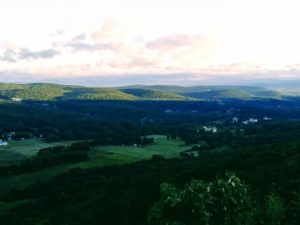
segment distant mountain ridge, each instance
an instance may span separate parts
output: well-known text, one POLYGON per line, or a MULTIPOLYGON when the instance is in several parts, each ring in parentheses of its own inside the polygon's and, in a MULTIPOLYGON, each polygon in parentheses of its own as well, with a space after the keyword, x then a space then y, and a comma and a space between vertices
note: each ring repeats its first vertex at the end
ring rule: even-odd
POLYGON ((20 100, 207 100, 230 99, 250 99, 259 98, 282 99, 288 96, 285 93, 260 86, 241 86, 227 85, 189 86, 191 87, 168 85, 153 85, 149 86, 143 85, 136 85, 112 88, 108 87, 103 88, 68 85, 63 85, 47 83, 18 84, 8 83, 0 83, 0 99, 5 100, 17 99, 20 100))

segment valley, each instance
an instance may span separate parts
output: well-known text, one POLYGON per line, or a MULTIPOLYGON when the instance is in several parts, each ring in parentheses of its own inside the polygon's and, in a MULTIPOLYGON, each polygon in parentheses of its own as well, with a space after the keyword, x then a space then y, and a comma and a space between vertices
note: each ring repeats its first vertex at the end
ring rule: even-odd
MULTIPOLYGON (((136 86, 104 89, 64 86, 48 84, 20 85, 2 84, 2 101, 0 105, 0 116, 6 120, 0 120, 0 134, 2 138, 0 149, 0 221, 6 221, 6 225, 25 224, 97 224, 100 219, 106 224, 148 224, 148 220, 155 220, 157 214, 151 214, 158 206, 160 211, 169 210, 167 205, 161 205, 167 195, 171 200, 173 191, 183 195, 195 185, 213 188, 217 193, 207 193, 219 196, 219 185, 231 189, 223 195, 229 195, 237 201, 241 201, 240 193, 244 193, 248 206, 241 202, 243 216, 250 213, 254 216, 247 220, 259 225, 260 214, 265 215, 270 199, 286 209, 281 220, 296 225, 299 198, 300 130, 300 102, 298 97, 286 96, 267 93, 260 88, 246 87, 209 87, 210 91, 205 87, 155 86, 136 86), (238 185, 236 190, 231 184, 232 179, 238 185), (253 92, 260 93, 260 97, 255 96, 253 92), (118 217, 113 216, 113 212, 118 212, 118 217), (79 99, 78 94, 86 96, 79 99), (260 208, 250 207, 258 204, 260 208), (238 190, 237 195, 231 194, 238 190)), ((215 208, 207 207, 210 213, 222 213, 215 208)), ((202 189, 196 189, 194 193, 204 194, 202 189)), ((191 201, 184 197, 180 204, 191 201)))

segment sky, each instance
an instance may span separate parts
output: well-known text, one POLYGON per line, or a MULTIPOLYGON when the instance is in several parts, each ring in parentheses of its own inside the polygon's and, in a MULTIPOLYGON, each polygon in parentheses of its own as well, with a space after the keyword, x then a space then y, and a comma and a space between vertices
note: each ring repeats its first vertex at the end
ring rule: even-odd
POLYGON ((0 82, 50 82, 110 86, 134 84, 181 84, 186 85, 212 83, 228 83, 247 82, 251 80, 278 79, 300 79, 300 2, 295 0, 148 0, 27 0, 0 0, 0 82))

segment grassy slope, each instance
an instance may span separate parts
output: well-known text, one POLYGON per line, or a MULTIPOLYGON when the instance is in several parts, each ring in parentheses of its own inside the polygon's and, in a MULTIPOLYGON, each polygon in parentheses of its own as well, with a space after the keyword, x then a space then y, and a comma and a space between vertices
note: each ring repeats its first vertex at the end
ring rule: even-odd
POLYGON ((10 190, 16 188, 21 189, 35 182, 49 179, 63 172, 76 168, 88 168, 102 166, 114 165, 134 162, 140 160, 147 159, 151 158, 153 154, 159 154, 164 156, 168 158, 174 157, 178 157, 180 152, 186 150, 188 147, 179 147, 184 143, 180 140, 169 140, 164 136, 158 135, 154 135, 155 143, 148 145, 144 147, 122 146, 104 146, 96 147, 89 151, 90 160, 83 162, 62 165, 49 168, 38 171, 37 172, 8 177, 0 178, 0 195, 5 193, 10 190))

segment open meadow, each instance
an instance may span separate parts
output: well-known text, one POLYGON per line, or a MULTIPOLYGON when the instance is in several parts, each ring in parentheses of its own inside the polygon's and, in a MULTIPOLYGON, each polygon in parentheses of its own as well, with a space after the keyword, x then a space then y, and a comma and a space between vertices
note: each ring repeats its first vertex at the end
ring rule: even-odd
POLYGON ((36 139, 15 140, 9 141, 7 146, 0 146, 0 165, 2 166, 4 165, 8 165, 25 159, 29 157, 35 156, 40 149, 45 148, 61 145, 67 146, 74 142, 75 141, 68 141, 54 142, 48 143, 36 138, 36 139))
MULTIPOLYGON (((135 162, 141 160, 149 159, 154 155, 161 155, 167 158, 178 157, 180 153, 189 148, 183 145, 183 141, 179 139, 169 139, 164 135, 151 135, 154 139, 154 143, 142 147, 128 146, 100 146, 92 148, 88 153, 89 157, 89 160, 81 162, 65 164, 44 169, 30 173, 0 178, 0 195, 1 195, 12 189, 21 189, 35 182, 47 180, 61 173, 77 168, 88 168, 122 164, 135 162)), ((62 142, 46 143, 39 140, 24 140, 22 141, 16 141, 4 150, 3 151, 26 154, 28 156, 33 156, 37 152, 39 148, 43 148, 60 145, 68 145, 73 142, 62 142)))

